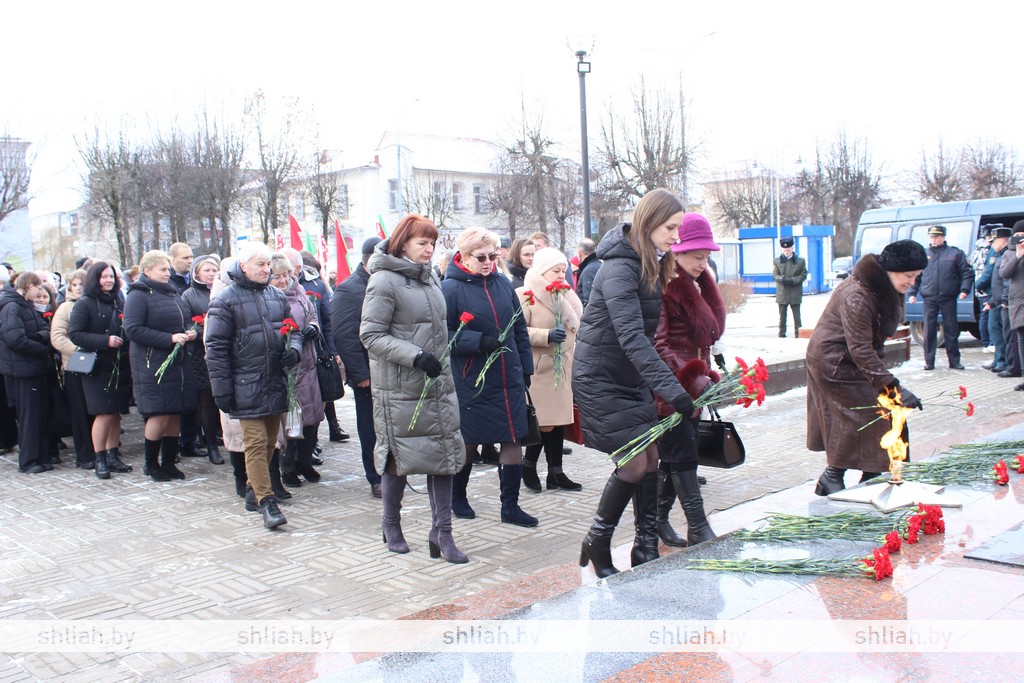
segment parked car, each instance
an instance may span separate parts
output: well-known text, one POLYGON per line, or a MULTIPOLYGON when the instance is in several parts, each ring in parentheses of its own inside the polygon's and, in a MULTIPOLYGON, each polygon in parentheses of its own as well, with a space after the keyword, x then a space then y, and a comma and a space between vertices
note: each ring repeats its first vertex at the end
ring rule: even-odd
POLYGON ((845 256, 836 258, 832 261, 832 268, 831 279, 841 280, 846 278, 849 276, 853 266, 853 256, 845 256))

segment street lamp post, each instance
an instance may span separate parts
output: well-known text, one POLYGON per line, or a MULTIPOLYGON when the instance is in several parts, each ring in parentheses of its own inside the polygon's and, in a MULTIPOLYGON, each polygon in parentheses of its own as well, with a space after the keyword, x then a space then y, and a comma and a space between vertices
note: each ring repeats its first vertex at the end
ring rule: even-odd
POLYGON ((591 69, 591 63, 585 59, 593 48, 593 36, 581 37, 568 40, 567 44, 577 58, 577 72, 579 81, 581 134, 583 198, 583 211, 584 235, 593 238, 591 215, 588 136, 587 123, 585 78, 591 69))

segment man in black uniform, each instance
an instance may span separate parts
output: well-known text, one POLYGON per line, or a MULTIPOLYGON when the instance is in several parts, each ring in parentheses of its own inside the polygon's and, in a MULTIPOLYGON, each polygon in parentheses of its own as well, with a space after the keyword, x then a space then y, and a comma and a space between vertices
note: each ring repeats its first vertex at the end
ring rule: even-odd
POLYGON ((957 319, 957 301, 966 299, 974 283, 974 273, 963 251, 956 247, 946 244, 946 226, 936 225, 927 230, 932 246, 927 250, 928 265, 921 275, 917 283, 908 290, 908 303, 915 303, 920 293, 924 309, 925 336, 924 343, 925 370, 934 370, 937 341, 938 318, 941 314, 947 357, 950 369, 963 370, 958 342, 959 330, 957 319))

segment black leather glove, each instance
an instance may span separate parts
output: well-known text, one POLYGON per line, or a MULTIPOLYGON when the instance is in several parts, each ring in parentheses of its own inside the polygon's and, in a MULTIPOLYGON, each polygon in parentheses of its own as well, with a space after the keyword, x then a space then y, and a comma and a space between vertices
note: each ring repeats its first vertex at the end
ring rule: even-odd
POLYGON ((281 360, 282 368, 289 369, 299 364, 300 360, 300 353, 296 349, 289 347, 282 353, 281 360))
POLYGON ((908 389, 901 387, 899 388, 901 399, 901 404, 907 408, 923 410, 923 405, 920 399, 908 389))
POLYGON ((531 386, 532 380, 532 376, 529 374, 525 374, 523 375, 524 383, 525 386, 528 390, 531 386))
POLYGON ((724 372, 728 372, 728 371, 724 354, 719 353, 713 356, 716 365, 724 372))
POLYGON ((692 415, 695 409, 693 401, 689 394, 684 391, 681 397, 675 400, 672 405, 683 417, 689 419, 692 415))
POLYGON ((319 330, 313 325, 307 325, 302 329, 301 334, 304 341, 308 341, 315 340, 319 335, 319 330))
POLYGON ((226 394, 224 395, 213 397, 216 405, 220 411, 230 414, 236 410, 235 398, 234 394, 226 394))
POLYGON ((567 338, 567 334, 564 329, 560 328, 554 328, 549 330, 548 337, 548 344, 556 343, 560 343, 564 342, 567 338))
POLYGON ((782 284, 786 286, 790 286, 793 285, 793 279, 789 277, 783 277, 782 280, 782 284))
POLYGON ((483 353, 488 354, 492 353, 502 347, 501 344, 497 338, 488 336, 482 336, 480 340, 480 349, 483 353))
POLYGON ((432 354, 423 350, 414 361, 414 366, 420 369, 430 378, 436 378, 442 373, 442 366, 439 360, 432 354))

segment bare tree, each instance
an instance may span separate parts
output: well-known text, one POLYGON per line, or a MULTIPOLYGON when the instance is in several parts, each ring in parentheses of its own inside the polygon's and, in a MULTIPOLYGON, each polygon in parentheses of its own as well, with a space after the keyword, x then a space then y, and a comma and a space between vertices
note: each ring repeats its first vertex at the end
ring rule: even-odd
POLYGON ((97 217, 112 224, 117 240, 118 255, 121 263, 130 263, 132 254, 129 236, 128 212, 133 198, 138 197, 133 192, 136 184, 132 174, 137 154, 123 131, 116 140, 104 140, 97 129, 91 137, 75 141, 85 166, 85 172, 82 179, 85 191, 88 211, 97 217))
POLYGON ((631 203, 655 188, 667 188, 681 192, 695 152, 693 148, 684 141, 683 132, 685 125, 675 99, 662 92, 648 90, 641 76, 638 89, 634 90, 631 117, 622 118, 610 106, 607 117, 601 124, 601 142, 598 149, 599 164, 610 174, 602 180, 605 191, 620 195, 625 203, 631 203))
POLYGON ((866 140, 849 139, 845 131, 840 130, 827 147, 817 146, 815 165, 813 171, 805 169, 794 181, 793 196, 810 216, 806 222, 826 224, 830 223, 835 227, 834 248, 837 254, 844 255, 852 253, 853 240, 858 220, 865 210, 881 206, 882 171, 874 165, 866 140))
POLYGON ((418 213, 435 224, 439 230, 443 230, 456 213, 455 198, 449 176, 445 171, 417 170, 411 182, 403 182, 403 210, 407 213, 418 213))
POLYGON ((939 202, 955 201, 966 198, 967 191, 965 175, 964 151, 952 152, 946 148, 940 139, 936 152, 930 157, 922 151, 922 161, 918 173, 916 192, 923 199, 939 202))
POLYGON ((314 170, 309 180, 309 189, 312 201, 320 219, 323 237, 325 241, 329 239, 329 232, 330 220, 335 214, 340 198, 338 193, 340 184, 339 175, 332 169, 330 154, 325 150, 317 154, 314 163, 314 170))
POLYGON ((976 143, 963 151, 966 169, 966 184, 968 188, 968 198, 979 198, 1002 197, 1017 195, 1024 191, 1024 175, 1015 151, 997 142, 976 143))
POLYGON ((260 176, 261 181, 259 215, 263 241, 269 243, 270 233, 279 229, 282 212, 279 204, 283 189, 288 182, 300 173, 299 160, 302 134, 299 129, 302 123, 299 119, 298 103, 295 99, 289 102, 276 130, 271 124, 265 95, 259 90, 248 103, 247 112, 252 118, 256 133, 260 176))
POLYGON ((519 175, 528 186, 529 211, 538 230, 547 233, 550 205, 549 198, 554 175, 561 160, 553 154, 553 149, 556 145, 555 141, 545 135, 543 131, 543 116, 532 118, 526 112, 525 104, 521 102, 521 114, 516 139, 507 145, 507 153, 515 158, 515 166, 519 175))
POLYGON ((147 173, 149 180, 153 209, 167 219, 171 242, 187 242, 187 225, 197 214, 198 207, 196 201, 199 191, 196 165, 187 147, 186 136, 180 128, 174 126, 169 131, 156 133, 149 149, 147 173))
POLYGON ((197 176, 196 204, 201 222, 205 222, 209 237, 201 232, 202 249, 203 253, 215 251, 223 255, 229 254, 231 244, 230 225, 231 212, 238 202, 244 178, 242 170, 245 149, 244 136, 240 131, 229 124, 212 121, 208 113, 203 112, 192 138, 192 157, 197 176))
POLYGON ((739 229, 755 225, 768 225, 771 221, 771 182, 769 178, 748 168, 745 173, 740 173, 739 177, 717 180, 705 184, 705 190, 713 201, 713 218, 718 222, 725 225, 729 232, 733 234, 739 229))
POLYGON ((569 224, 575 225, 582 213, 581 178, 581 170, 578 165, 563 159, 553 168, 549 177, 550 185, 547 195, 548 209, 553 220, 558 227, 558 245, 563 252, 566 248, 567 234, 569 224))
POLYGON ((514 154, 507 148, 499 152, 494 162, 494 180, 489 186, 487 198, 490 213, 501 217, 507 222, 510 238, 515 241, 519 226, 530 219, 531 188, 529 171, 520 155, 514 154))
POLYGON ((19 139, 5 135, 0 138, 0 222, 13 213, 20 210, 27 209, 30 198, 29 191, 31 176, 31 164, 26 155, 29 144, 19 139))

